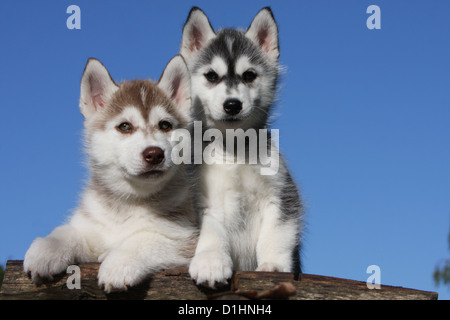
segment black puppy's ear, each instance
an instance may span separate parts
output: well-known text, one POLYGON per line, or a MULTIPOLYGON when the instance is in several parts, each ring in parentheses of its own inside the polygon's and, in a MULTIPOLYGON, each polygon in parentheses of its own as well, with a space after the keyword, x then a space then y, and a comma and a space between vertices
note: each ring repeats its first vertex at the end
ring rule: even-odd
POLYGON ((189 63, 192 59, 208 42, 210 40, 216 36, 214 31, 205 13, 200 9, 196 7, 193 7, 190 12, 186 22, 183 28, 182 42, 181 44, 180 53, 185 59, 189 63))
POLYGON ((271 10, 268 6, 259 11, 253 20, 246 33, 246 36, 256 43, 262 50, 268 54, 271 59, 278 60, 280 53, 279 49, 278 32, 278 28, 271 10))

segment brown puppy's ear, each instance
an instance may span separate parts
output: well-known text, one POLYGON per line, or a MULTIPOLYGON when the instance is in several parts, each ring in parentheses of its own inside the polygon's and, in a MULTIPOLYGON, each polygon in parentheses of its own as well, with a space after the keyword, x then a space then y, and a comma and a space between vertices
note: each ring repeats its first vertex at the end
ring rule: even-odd
POLYGON ((81 80, 80 97, 79 105, 81 112, 85 118, 92 116, 97 111, 106 105, 113 94, 118 88, 116 84, 112 79, 109 73, 102 63, 96 59, 90 58, 87 63, 81 80))
POLYGON ((191 103, 191 88, 190 75, 186 63, 181 55, 177 55, 170 60, 163 72, 158 82, 158 87, 165 92, 168 97, 170 98, 183 114, 187 115, 190 113, 191 103))

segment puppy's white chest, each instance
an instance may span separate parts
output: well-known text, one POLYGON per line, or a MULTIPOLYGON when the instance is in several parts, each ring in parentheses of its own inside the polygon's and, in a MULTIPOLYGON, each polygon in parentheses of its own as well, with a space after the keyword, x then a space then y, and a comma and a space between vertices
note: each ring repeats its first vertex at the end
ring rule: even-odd
POLYGON ((261 227, 264 209, 267 203, 272 197, 273 188, 270 187, 270 183, 265 176, 259 175, 259 166, 234 164, 232 165, 215 165, 207 166, 204 178, 209 182, 205 184, 205 214, 214 216, 215 220, 219 221, 229 235, 234 239, 231 243, 232 251, 248 251, 243 255, 252 256, 254 255, 249 253, 254 250, 261 227))

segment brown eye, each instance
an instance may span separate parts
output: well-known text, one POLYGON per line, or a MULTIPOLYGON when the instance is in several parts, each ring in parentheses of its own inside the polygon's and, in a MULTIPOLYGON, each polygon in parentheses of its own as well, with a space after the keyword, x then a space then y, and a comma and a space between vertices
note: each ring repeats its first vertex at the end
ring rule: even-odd
POLYGON ((252 82, 256 79, 257 75, 254 71, 248 70, 249 71, 245 71, 242 75, 242 80, 247 83, 251 83, 252 82))
POLYGON ((121 133, 131 133, 133 131, 133 127, 130 123, 126 122, 125 122, 118 125, 117 128, 121 133))
POLYGON ((159 122, 159 128, 163 131, 170 131, 172 128, 172 124, 169 122, 164 120, 159 122))
POLYGON ((218 82, 219 78, 218 74, 217 73, 213 71, 210 71, 204 75, 205 77, 209 82, 214 83, 218 82))

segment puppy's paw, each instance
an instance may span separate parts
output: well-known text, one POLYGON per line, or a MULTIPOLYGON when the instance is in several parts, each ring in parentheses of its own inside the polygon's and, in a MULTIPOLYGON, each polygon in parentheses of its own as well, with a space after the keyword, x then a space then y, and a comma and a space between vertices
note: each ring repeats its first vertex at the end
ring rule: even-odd
POLYGON ((39 284, 44 280, 53 280, 53 276, 61 273, 66 270, 69 265, 73 263, 73 256, 67 248, 62 247, 60 241, 55 238, 45 238, 36 238, 26 253, 24 260, 24 271, 30 275, 33 282, 39 284))
POLYGON ((116 253, 108 255, 100 265, 98 276, 98 285, 103 288, 106 293, 126 291, 130 287, 134 286, 140 283, 146 276, 145 268, 137 261, 128 255, 123 255, 116 253))
POLYGON ((231 278, 232 274, 232 263, 231 258, 227 254, 218 252, 210 251, 197 253, 192 260, 189 268, 189 272, 191 276, 196 282, 198 284, 207 284, 209 287, 214 288, 216 283, 227 283, 227 280, 231 278))
POLYGON ((291 271, 290 267, 281 265, 281 264, 266 262, 267 263, 263 263, 257 267, 256 271, 271 272, 291 272, 291 271))

